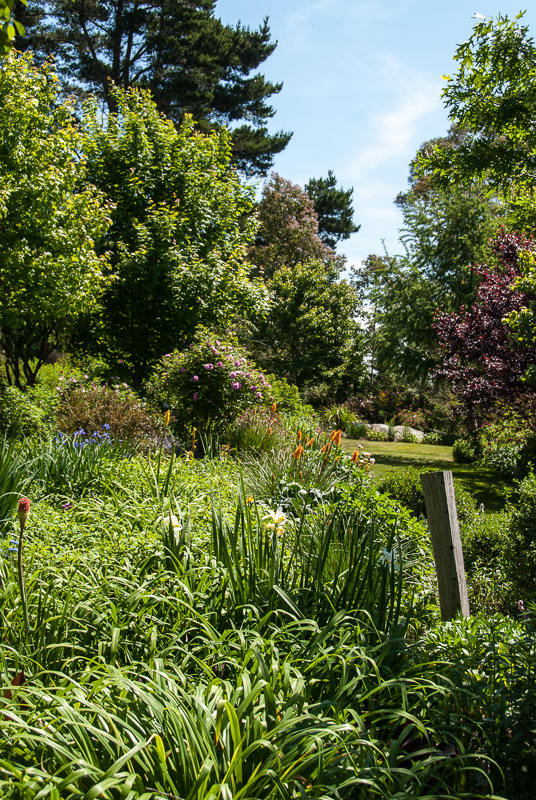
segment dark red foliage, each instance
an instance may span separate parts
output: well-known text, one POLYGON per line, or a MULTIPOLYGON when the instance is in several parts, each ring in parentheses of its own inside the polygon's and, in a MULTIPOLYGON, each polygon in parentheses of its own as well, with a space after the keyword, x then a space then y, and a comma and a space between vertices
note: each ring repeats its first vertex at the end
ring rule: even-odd
POLYGON ((498 265, 492 268, 483 265, 472 268, 481 280, 477 293, 477 301, 469 311, 463 308, 460 314, 448 314, 436 313, 434 325, 444 354, 443 362, 433 376, 447 379, 454 393, 463 400, 470 420, 474 421, 479 409, 484 409, 499 399, 514 400, 523 394, 535 395, 536 388, 523 382, 522 378, 530 365, 536 363, 536 348, 522 347, 514 341, 511 330, 503 320, 510 313, 528 304, 532 298, 513 289, 512 285, 519 274, 519 254, 522 250, 535 249, 536 243, 516 233, 507 234, 503 230, 497 237, 492 246, 498 258, 498 265))

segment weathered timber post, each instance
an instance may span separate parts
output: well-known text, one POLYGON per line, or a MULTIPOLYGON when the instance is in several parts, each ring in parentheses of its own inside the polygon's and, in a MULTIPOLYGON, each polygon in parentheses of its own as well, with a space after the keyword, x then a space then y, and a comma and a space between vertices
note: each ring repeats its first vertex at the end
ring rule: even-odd
POLYGON ((455 496, 452 471, 421 474, 421 482, 424 494, 438 582, 441 616, 444 621, 453 619, 459 611, 467 618, 470 614, 469 604, 455 496))

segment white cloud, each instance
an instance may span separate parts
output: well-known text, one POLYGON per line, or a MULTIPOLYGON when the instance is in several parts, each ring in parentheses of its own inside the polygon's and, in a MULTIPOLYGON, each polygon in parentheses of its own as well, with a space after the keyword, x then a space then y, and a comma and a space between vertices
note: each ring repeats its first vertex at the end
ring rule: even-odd
MULTIPOLYGON (((427 115, 439 111, 442 106, 440 95, 441 82, 418 74, 407 74, 391 94, 386 86, 386 105, 390 99, 393 105, 384 111, 371 114, 366 122, 370 132, 367 138, 371 144, 357 152, 348 165, 348 173, 353 180, 361 182, 369 174, 395 160, 399 165, 401 157, 406 156, 409 163, 421 142, 415 139, 422 127, 421 120, 427 115)), ((392 73, 400 72, 399 64, 392 73)))

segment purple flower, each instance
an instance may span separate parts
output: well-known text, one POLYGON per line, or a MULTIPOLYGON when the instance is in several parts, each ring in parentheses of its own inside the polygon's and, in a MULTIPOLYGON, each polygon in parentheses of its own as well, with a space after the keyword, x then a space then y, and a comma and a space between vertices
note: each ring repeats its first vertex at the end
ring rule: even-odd
POLYGON ((234 363, 235 366, 238 367, 240 366, 240 360, 235 360, 234 363))
POLYGON ((205 364, 204 365, 205 370, 212 371, 214 368, 213 364, 209 363, 205 364))
POLYGON ((199 381, 199 377, 196 375, 194 375, 192 379, 194 383, 199 381))
POLYGON ((217 361, 217 365, 219 368, 223 367, 223 362, 219 361, 218 363, 217 361))
POLYGON ((259 392, 257 392, 256 395, 257 398, 262 398, 262 394, 259 392))
POLYGON ((196 391, 193 395, 193 401, 196 401, 197 400, 199 395, 198 394, 196 391))
POLYGON ((232 371, 230 374, 230 378, 233 379, 236 377, 236 372, 232 371))
POLYGON ((220 341, 219 340, 215 340, 217 341, 215 342, 218 347, 220 345, 220 341))
POLYGON ((257 387, 254 385, 253 385, 249 388, 253 391, 256 391, 257 387))
POLYGON ((237 382, 235 382, 232 384, 232 388, 237 390, 242 388, 242 384, 237 382))
POLYGON ((165 354, 164 357, 165 358, 169 358, 171 354, 167 353, 169 354, 165 354))
POLYGON ((186 372, 186 368, 182 367, 180 370, 181 374, 185 373, 186 372))

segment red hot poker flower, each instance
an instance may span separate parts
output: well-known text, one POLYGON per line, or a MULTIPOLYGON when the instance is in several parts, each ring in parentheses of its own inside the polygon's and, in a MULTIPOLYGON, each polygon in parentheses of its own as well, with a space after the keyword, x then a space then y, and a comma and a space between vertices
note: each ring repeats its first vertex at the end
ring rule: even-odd
POLYGON ((24 527, 28 517, 30 509, 30 501, 27 497, 23 497, 19 500, 18 507, 18 515, 21 526, 24 527))

